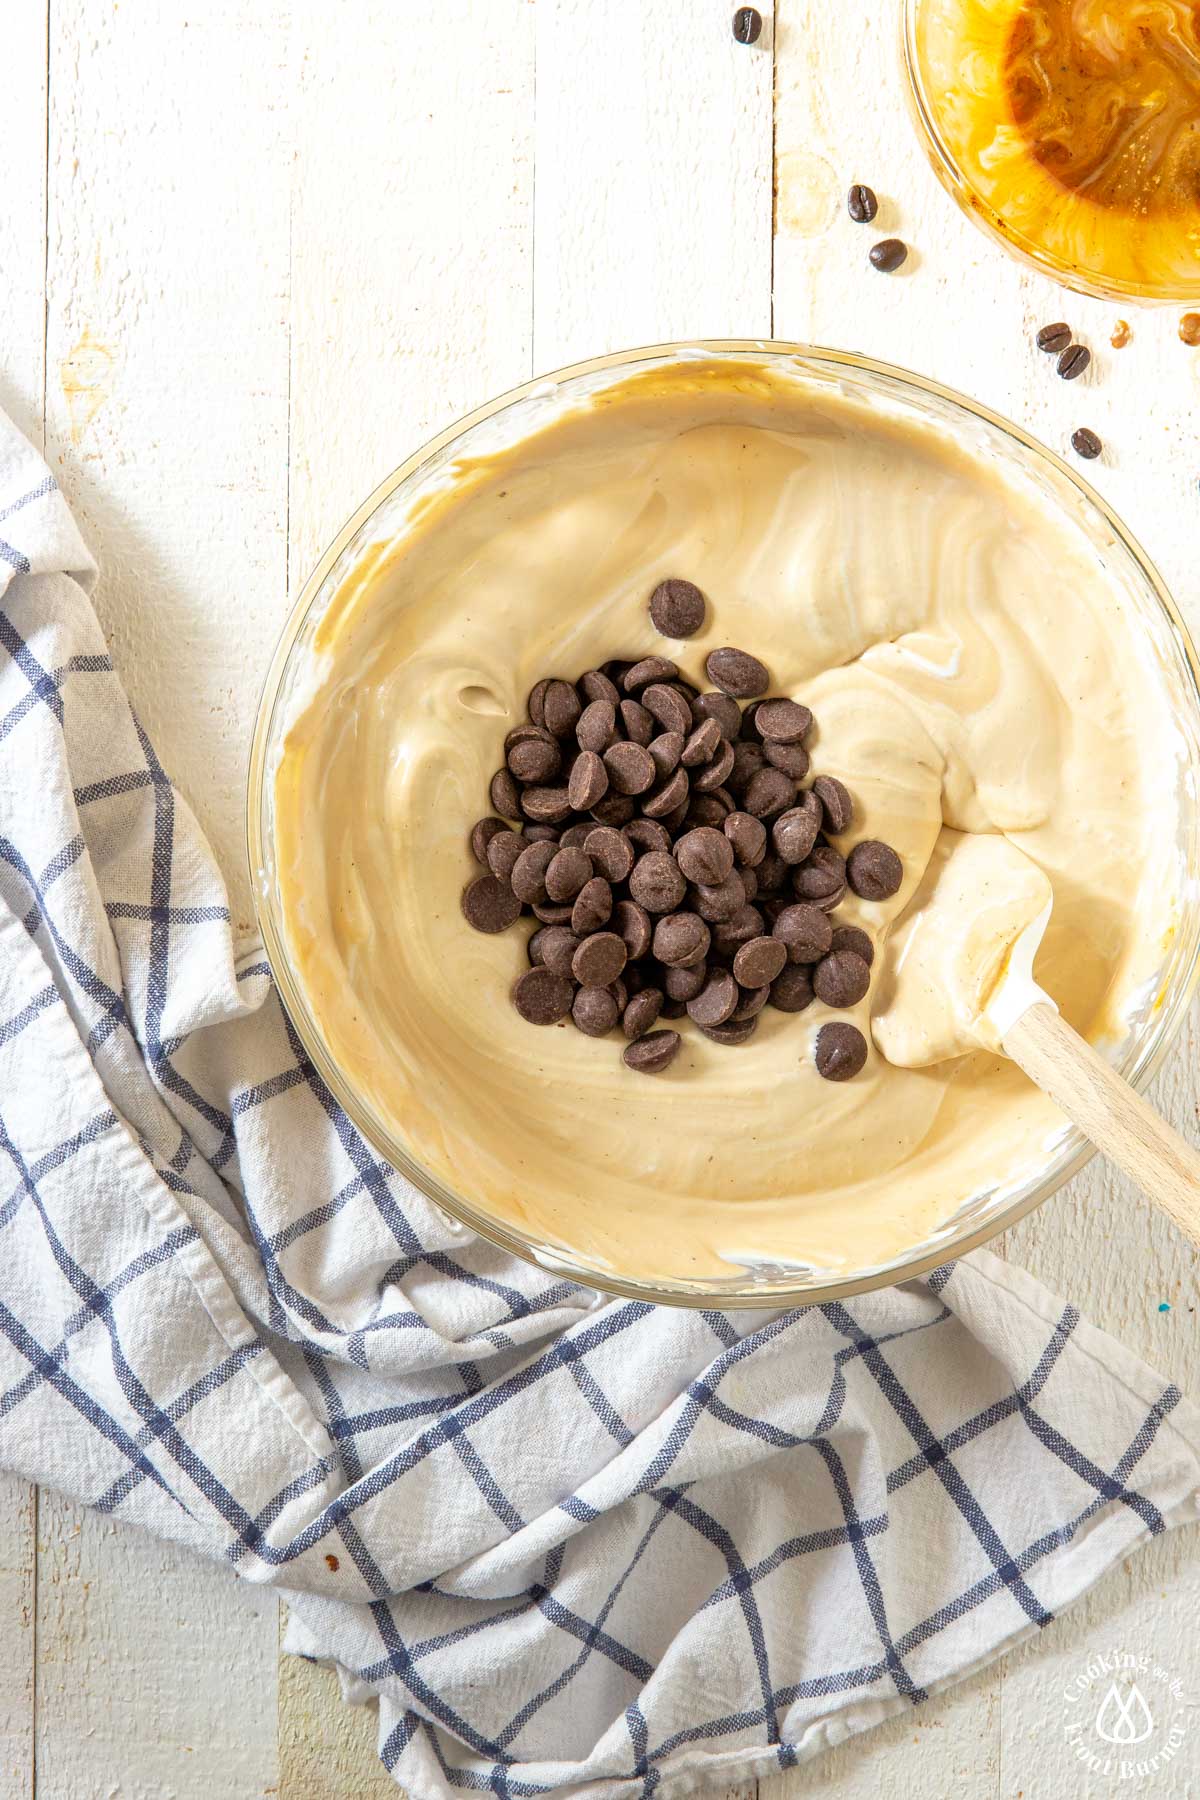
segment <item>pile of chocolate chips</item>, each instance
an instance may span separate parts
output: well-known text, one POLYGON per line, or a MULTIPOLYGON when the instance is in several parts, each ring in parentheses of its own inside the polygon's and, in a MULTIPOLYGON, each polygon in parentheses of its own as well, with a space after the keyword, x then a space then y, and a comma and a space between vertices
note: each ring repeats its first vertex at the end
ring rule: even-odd
MULTIPOLYGON (((812 713, 791 698, 768 698, 770 675, 758 658, 733 647, 713 650, 704 667, 712 689, 700 692, 665 656, 610 662, 572 682, 552 677, 539 680, 528 697, 528 719, 505 738, 505 764, 491 781, 492 816, 479 819, 471 833, 472 854, 487 869, 462 894, 463 914, 477 931, 501 933, 529 911, 539 923, 528 944, 530 968, 514 984, 513 1003, 527 1022, 547 1026, 569 1018, 587 1035, 600 1037, 621 1025, 629 1068, 653 1074, 666 1068, 681 1046, 678 1033, 655 1026, 687 1015, 709 1039, 734 1046, 750 1039, 765 1005, 796 1014, 817 998, 830 1007, 853 1007, 868 991, 874 948, 868 933, 830 918, 848 888, 869 901, 885 900, 901 886, 902 865, 894 850, 876 839, 859 842, 844 860, 826 836, 844 834, 854 818, 852 797, 840 781, 825 774, 805 787, 812 713)), ((707 602, 693 583, 676 579, 660 583, 649 602, 652 620, 663 635, 682 639, 702 629, 707 602)), ((816 1067, 828 1080, 849 1080, 866 1062, 866 1040, 850 1023, 830 1023, 817 1034, 816 1067)))

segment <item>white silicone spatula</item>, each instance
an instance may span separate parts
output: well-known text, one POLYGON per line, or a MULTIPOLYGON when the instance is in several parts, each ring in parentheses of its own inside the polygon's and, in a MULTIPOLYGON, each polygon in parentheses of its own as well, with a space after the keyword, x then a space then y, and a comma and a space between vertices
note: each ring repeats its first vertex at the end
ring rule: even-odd
POLYGON ((1003 1051, 1193 1242, 1200 1246, 1200 1155, 1062 1018, 1054 1001, 1034 980, 1033 963, 1051 915, 1052 893, 1046 876, 1008 840, 998 836, 962 837, 946 832, 926 877, 896 930, 872 1025, 880 1052, 899 1066, 923 1066, 978 1047, 1003 1051))

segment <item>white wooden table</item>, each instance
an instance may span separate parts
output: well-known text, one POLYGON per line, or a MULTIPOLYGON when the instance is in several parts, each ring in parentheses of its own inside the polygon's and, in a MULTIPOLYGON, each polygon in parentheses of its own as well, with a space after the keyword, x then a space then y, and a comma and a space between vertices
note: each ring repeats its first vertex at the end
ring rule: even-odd
MULTIPOLYGON (((242 848, 243 773, 258 685, 290 597, 343 517, 415 444, 474 404, 531 374, 604 349, 692 335, 774 335, 863 349, 950 381, 1015 417, 1058 449, 1086 422, 1108 446, 1093 478, 1148 543, 1199 629, 1200 355, 1179 344, 1174 314, 1135 315, 1129 348, 1108 348, 1116 309, 1068 297, 1020 269, 960 218, 929 173, 903 111, 892 0, 780 0, 753 49, 733 42, 730 0, 221 0, 114 5, 111 0, 16 0, 0 12, 0 401, 46 450, 104 567, 98 607, 136 706, 218 850, 241 924, 251 920, 242 848), (1067 386, 1028 345, 1033 327, 1066 316, 1096 353, 1089 378, 1067 386), (915 247, 903 274, 887 279, 867 268, 869 242, 896 231, 915 247), (883 200, 875 231, 850 224, 841 199, 851 180, 870 181, 883 200)), ((331 1678, 280 1654, 274 1598, 61 1499, 0 1483, 0 1800, 91 1800, 103 1796, 348 1800, 395 1792, 374 1760, 371 1715, 343 1709, 331 1678)), ((1169 1665, 1200 1694, 1200 1540, 1193 1529, 1156 1542, 1024 1652, 906 1718, 764 1788, 764 1800, 793 1795, 1109 1796, 1070 1761, 1061 1739, 1061 1681, 1091 1653, 1121 1643, 1169 1665)), ((1194 1393, 1200 1390, 1195 1259, 1118 1177, 1097 1165, 1011 1235, 1007 1251, 1194 1393)), ((1195 1031, 1187 1033, 1157 1091, 1172 1120, 1196 1131, 1195 1031)), ((1148 1789, 1158 1798, 1200 1792, 1200 1723, 1186 1757, 1148 1789)))

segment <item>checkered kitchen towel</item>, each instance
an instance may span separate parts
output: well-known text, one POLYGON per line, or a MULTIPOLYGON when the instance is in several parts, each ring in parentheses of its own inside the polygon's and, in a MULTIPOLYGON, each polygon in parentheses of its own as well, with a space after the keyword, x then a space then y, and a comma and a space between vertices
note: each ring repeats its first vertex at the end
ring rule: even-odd
POLYGON ((94 571, 51 475, 0 418, 0 1463, 228 1563, 242 1578, 287 1591, 295 1649, 336 1661, 350 1696, 380 1695, 380 1754, 410 1794, 678 1793, 784 1768, 920 1699, 1038 1629, 1137 1543, 1198 1514, 1200 1422, 1194 1405, 1025 1275, 984 1254, 857 1302, 772 1316, 670 1311, 596 1296, 515 1261, 451 1225, 375 1156, 322 1086, 280 1008, 260 948, 234 945, 221 876, 127 702, 86 596, 94 571))

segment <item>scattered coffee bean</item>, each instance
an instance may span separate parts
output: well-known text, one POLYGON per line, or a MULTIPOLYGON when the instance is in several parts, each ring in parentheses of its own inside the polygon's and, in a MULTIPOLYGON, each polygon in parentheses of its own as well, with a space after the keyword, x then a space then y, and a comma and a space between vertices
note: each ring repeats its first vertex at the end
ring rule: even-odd
POLYGON ((775 851, 788 865, 798 865, 804 862, 812 851, 823 822, 822 804, 812 791, 801 796, 800 803, 777 816, 771 828, 771 839, 775 851))
POLYGON ((861 958, 869 969, 874 962, 875 948, 872 940, 866 931, 854 926, 840 926, 833 930, 831 947, 834 952, 850 952, 861 958))
POLYGON ((677 666, 669 659, 657 655, 641 659, 630 667, 623 678, 622 685, 626 694, 631 695, 639 694, 647 687, 653 684, 666 682, 675 678, 678 674, 677 666))
POLYGON ((900 858, 890 846, 876 840, 864 840, 852 849, 846 863, 846 878, 854 892, 864 899, 871 901, 882 901, 888 899, 898 891, 903 879, 903 868, 900 858))
POLYGON ((852 799, 846 787, 834 777, 820 776, 813 781, 812 791, 820 802, 823 810, 824 818, 823 829, 834 835, 844 833, 852 822, 854 809, 852 799))
POLYGON ((613 906, 613 896, 610 884, 603 877, 595 876, 588 880, 575 898, 570 921, 572 930, 581 938, 600 930, 611 918, 613 906))
POLYGON ((763 701, 756 710, 755 718, 757 726, 764 740, 789 745, 799 744, 813 726, 813 715, 808 708, 790 700, 782 699, 763 701))
POLYGON ((620 1013, 617 998, 609 988, 593 987, 581 987, 575 993, 571 1009, 572 1018, 577 1028, 587 1036, 600 1037, 610 1032, 617 1023, 620 1013))
POLYGON ((584 986, 606 987, 618 979, 625 967, 627 952, 624 941, 616 933, 599 931, 585 938, 574 954, 572 968, 575 979, 584 986))
POLYGON ((742 44, 751 45, 758 41, 763 23, 761 15, 754 7, 744 6, 737 9, 733 16, 733 33, 735 40, 742 44))
POLYGON ((788 954, 784 944, 774 937, 762 936, 741 946, 734 957, 733 974, 739 985, 746 988, 755 988, 772 983, 782 971, 788 959, 788 954))
POLYGON ((798 1013, 806 1009, 814 999, 810 965, 798 963, 788 963, 772 983, 770 989, 770 1004, 777 1010, 787 1013, 798 1013))
POLYGON ((470 883, 462 895, 462 909, 467 921, 475 930, 488 934, 497 934, 509 928, 520 916, 521 902, 508 883, 492 874, 480 876, 470 883))
POLYGON ((644 747, 648 745, 655 734, 656 725, 653 715, 639 702, 629 699, 621 701, 619 709, 622 723, 629 741, 644 747))
POLYGON ((616 712, 614 703, 602 698, 591 701, 582 713, 576 731, 577 742, 582 750, 601 755, 612 742, 615 734, 616 712))
POLYGON ((700 885, 716 886, 723 882, 732 871, 734 862, 734 848, 726 836, 716 829, 701 827, 689 831, 676 842, 675 855, 680 869, 687 880, 700 885))
POLYGON ((622 1018, 622 1029, 626 1038, 632 1041, 642 1036, 651 1029, 659 1017, 663 1003, 663 994, 658 988, 646 987, 629 1001, 622 1018))
POLYGON ((603 764, 607 782, 618 795, 637 796, 649 790, 655 781, 655 765, 648 749, 631 742, 616 742, 604 753, 603 764))
POLYGON ((629 878, 629 888, 632 898, 652 914, 666 914, 674 911, 683 900, 686 890, 686 881, 674 857, 665 851, 650 851, 639 858, 629 878))
POLYGON ((545 876, 551 862, 558 853, 556 844, 550 842, 537 842, 524 848, 513 865, 510 877, 513 891, 519 901, 531 905, 545 901, 548 897, 545 884, 545 876))
POLYGON ((585 885, 593 877, 594 871, 592 860, 581 848, 560 847, 547 867, 545 878, 545 891, 551 902, 560 903, 574 899, 585 885))
POLYGON ((842 1081, 850 1079, 862 1069, 867 1059, 867 1045, 863 1034, 854 1026, 842 1021, 823 1025, 817 1035, 815 1058, 819 1074, 829 1081, 842 1081))
POLYGON ((477 862, 489 867, 487 855, 488 847, 493 838, 508 829, 501 819, 493 817, 481 818, 473 827, 470 836, 470 844, 473 856, 477 862))
POLYGON ((732 647, 726 647, 712 651, 706 661, 706 671, 714 686, 733 698, 749 698, 764 694, 770 685, 770 676, 764 664, 746 652, 732 647))
POLYGON ((574 990, 571 982, 543 967, 534 967, 520 976, 513 987, 512 998, 518 1013, 530 1024, 545 1026, 557 1023, 571 1013, 574 990))
POLYGON ((1065 380, 1073 380, 1082 375, 1091 362, 1091 353, 1084 345, 1072 344, 1060 355, 1056 366, 1058 375, 1065 380))
POLYGON ((1036 346, 1043 352, 1058 355, 1071 344, 1073 336, 1070 325, 1062 321, 1043 326, 1036 334, 1036 346))
POLYGON ((854 1006, 866 995, 870 982, 870 968, 864 960, 851 951, 830 952, 815 965, 812 977, 814 991, 818 999, 830 1007, 842 1009, 854 1006))
POLYGON ((706 612, 706 602, 701 590, 688 580, 671 578, 660 583, 653 592, 649 605, 651 619, 656 628, 663 636, 673 638, 688 638, 702 631, 706 612))
POLYGON ((623 1059, 627 1067, 639 1073, 656 1074, 666 1069, 673 1060, 680 1047, 681 1041, 680 1036, 672 1031, 663 1030, 650 1032, 629 1044, 623 1054, 623 1059))
POLYGON ((1072 434, 1072 445, 1078 455, 1085 460, 1094 460, 1101 455, 1103 448, 1102 442, 1096 433, 1085 427, 1081 427, 1072 434))
POLYGON ((818 844, 803 863, 792 871, 793 892, 798 900, 810 902, 825 910, 830 910, 840 902, 846 887, 846 863, 839 853, 830 846, 818 844))
POLYGON ((784 944, 790 963, 814 964, 831 952, 834 941, 834 930, 827 913, 812 904, 797 903, 783 909, 774 923, 771 933, 784 944))
POLYGON ((634 850, 629 838, 621 831, 608 826, 597 826, 586 830, 583 847, 598 873, 612 884, 617 884, 627 878, 633 866, 634 850))
POLYGON ((746 1042, 754 1035, 759 1023, 757 1016, 751 1016, 737 1022, 732 1019, 724 1024, 716 1026, 701 1026, 702 1033, 712 1041, 726 1047, 740 1046, 746 1042))
POLYGON ((729 1020, 737 1009, 740 997, 738 984, 727 970, 717 969, 710 972, 699 993, 686 1003, 689 1017, 698 1025, 705 1027, 719 1026, 729 1020))
POLYGON ((876 218, 878 210, 878 202, 874 191, 866 184, 854 184, 849 190, 847 198, 847 210, 852 220, 857 223, 870 223, 876 218))
POLYGON ((691 967, 700 962, 707 954, 710 943, 710 932, 705 921, 694 912, 678 912, 661 918, 655 926, 653 938, 653 952, 656 958, 668 968, 691 967))
POLYGON ((883 239, 873 245, 869 253, 869 259, 873 267, 878 271, 888 273, 898 270, 906 260, 908 255, 907 245, 898 238, 883 239))
POLYGON ((735 810, 726 816, 723 823, 723 831, 732 846, 736 862, 743 868, 754 867, 762 861, 766 853, 767 831, 761 820, 748 813, 735 810))
POLYGON ((490 800, 494 811, 504 819, 514 820, 521 817, 520 797, 516 782, 510 770, 506 767, 497 771, 492 778, 490 786, 490 800))

